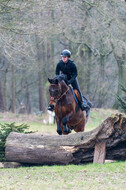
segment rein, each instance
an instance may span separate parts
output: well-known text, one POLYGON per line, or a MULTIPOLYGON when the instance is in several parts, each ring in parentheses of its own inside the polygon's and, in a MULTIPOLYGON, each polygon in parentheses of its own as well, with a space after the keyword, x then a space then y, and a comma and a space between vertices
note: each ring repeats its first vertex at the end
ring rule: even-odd
MULTIPOLYGON (((61 85, 59 84, 58 83, 59 87, 59 92, 57 96, 54 96, 54 98, 58 99, 56 101, 56 105, 58 101, 65 95, 66 95, 66 94, 69 90, 69 86, 66 91, 61 95, 61 85)), ((53 86, 54 85, 58 85, 56 84, 50 84, 53 86)))
POLYGON ((67 90, 61 95, 57 101, 58 101, 68 92, 69 88, 67 88, 67 90))

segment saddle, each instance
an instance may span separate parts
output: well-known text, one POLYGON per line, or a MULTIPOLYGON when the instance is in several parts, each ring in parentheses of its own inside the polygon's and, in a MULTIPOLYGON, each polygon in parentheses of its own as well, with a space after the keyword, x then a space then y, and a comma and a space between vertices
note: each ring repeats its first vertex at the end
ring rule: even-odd
MULTIPOLYGON (((73 89, 75 90, 72 90, 76 103, 79 104, 79 102, 81 102, 80 94, 79 93, 77 89, 73 89)), ((92 107, 92 103, 89 101, 88 100, 84 95, 83 98, 83 102, 86 108, 87 106, 91 108, 92 107)))
POLYGON ((81 100, 80 95, 77 89, 75 89, 73 90, 75 94, 78 101, 80 102, 81 100))
MULTIPOLYGON (((84 96, 83 97, 83 101, 86 107, 87 104, 91 109, 93 107, 92 103, 84 96)), ((75 95, 77 100, 80 102, 81 100, 80 95, 77 89, 74 89, 73 91, 75 95)))
MULTIPOLYGON (((74 89, 70 86, 69 86, 74 96, 76 102, 78 105, 81 101, 80 93, 79 93, 77 89, 74 89)), ((86 108, 87 104, 91 109, 93 107, 92 103, 84 96, 83 95, 83 100, 82 100, 85 105, 86 108)))

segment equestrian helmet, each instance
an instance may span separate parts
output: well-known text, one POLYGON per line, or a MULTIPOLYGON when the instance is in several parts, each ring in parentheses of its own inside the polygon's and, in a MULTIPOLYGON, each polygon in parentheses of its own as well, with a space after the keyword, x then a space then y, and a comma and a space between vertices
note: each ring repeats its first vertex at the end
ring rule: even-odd
POLYGON ((61 52, 61 56, 65 56, 70 58, 71 56, 71 52, 68 50, 66 49, 61 52))

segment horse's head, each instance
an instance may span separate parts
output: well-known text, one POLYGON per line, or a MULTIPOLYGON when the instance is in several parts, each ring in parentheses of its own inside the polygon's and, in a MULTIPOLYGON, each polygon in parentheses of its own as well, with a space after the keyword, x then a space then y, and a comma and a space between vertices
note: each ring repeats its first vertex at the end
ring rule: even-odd
POLYGON ((57 78, 56 76, 55 78, 51 79, 48 78, 48 80, 50 83, 49 89, 50 97, 50 101, 49 105, 52 107, 54 107, 56 103, 58 98, 60 97, 61 91, 61 87, 58 79, 57 78))
POLYGON ((50 102, 49 104, 52 108, 55 107, 57 101, 60 97, 62 93, 62 86, 67 85, 63 82, 61 82, 66 80, 66 76, 62 74, 62 75, 57 76, 52 79, 47 78, 49 79, 48 80, 50 83, 49 91, 50 95, 50 102), (62 85, 63 84, 65 85, 62 85))

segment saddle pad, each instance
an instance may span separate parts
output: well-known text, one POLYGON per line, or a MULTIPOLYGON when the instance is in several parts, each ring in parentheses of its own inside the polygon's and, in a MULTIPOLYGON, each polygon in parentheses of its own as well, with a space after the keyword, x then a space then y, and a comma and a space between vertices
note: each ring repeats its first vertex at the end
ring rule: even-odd
POLYGON ((80 95, 78 91, 78 90, 75 89, 73 90, 79 102, 81 101, 80 95))

